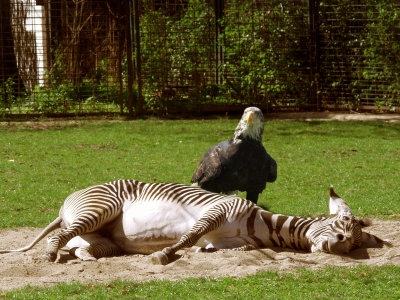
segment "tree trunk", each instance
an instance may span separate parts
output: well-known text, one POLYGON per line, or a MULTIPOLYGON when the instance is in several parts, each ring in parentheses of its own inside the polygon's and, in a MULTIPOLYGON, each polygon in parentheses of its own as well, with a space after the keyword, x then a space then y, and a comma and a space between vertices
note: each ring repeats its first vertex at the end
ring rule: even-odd
POLYGON ((0 90, 2 94, 3 101, 3 105, 7 107, 10 105, 9 100, 9 93, 3 88, 6 81, 11 78, 14 83, 13 87, 13 95, 16 96, 25 91, 25 88, 22 80, 21 80, 17 64, 16 56, 14 50, 14 43, 12 31, 11 8, 11 0, 1 0, 0 3, 1 18, 0 19, 0 90))

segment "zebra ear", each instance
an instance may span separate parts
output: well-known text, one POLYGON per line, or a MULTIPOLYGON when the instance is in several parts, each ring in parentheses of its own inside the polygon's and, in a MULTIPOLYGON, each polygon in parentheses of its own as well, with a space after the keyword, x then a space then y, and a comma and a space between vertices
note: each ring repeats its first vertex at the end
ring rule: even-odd
POLYGON ((389 247, 393 247, 393 245, 391 241, 386 239, 384 240, 383 240, 379 238, 374 235, 364 232, 362 232, 362 240, 361 247, 364 248, 368 248, 381 247, 384 245, 388 246, 389 247))
MULTIPOLYGON (((381 239, 378 237, 374 235, 370 234, 366 232, 362 232, 362 236, 361 247, 366 248, 383 247, 381 246, 385 245, 389 247, 392 247, 393 245, 391 241, 387 239, 381 239)), ((362 228, 364 228, 373 225, 373 222, 369 219, 362 219, 358 220, 358 222, 362 228)))
POLYGON ((330 191, 329 211, 330 214, 340 214, 338 213, 352 214, 351 210, 347 203, 335 193, 332 185, 331 184, 330 191))
POLYGON ((359 219, 358 222, 362 228, 371 226, 372 225, 372 221, 369 219, 359 219))

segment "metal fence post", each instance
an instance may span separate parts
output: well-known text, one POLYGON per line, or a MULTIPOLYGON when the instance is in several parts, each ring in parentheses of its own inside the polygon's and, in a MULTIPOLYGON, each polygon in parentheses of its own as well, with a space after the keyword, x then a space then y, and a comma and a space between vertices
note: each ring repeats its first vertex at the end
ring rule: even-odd
POLYGON ((320 57, 319 29, 319 0, 309 0, 309 21, 310 25, 309 29, 310 35, 310 98, 309 100, 311 105, 313 105, 318 112, 320 106, 319 85, 320 70, 320 65, 319 61, 320 57))
POLYGON ((132 27, 132 23, 131 0, 128 0, 126 3, 127 18, 126 19, 126 28, 127 50, 127 72, 128 70, 127 78, 128 84, 127 88, 128 94, 128 108, 129 116, 133 117, 133 78, 134 75, 132 63, 132 33, 131 31, 132 27))
POLYGON ((122 17, 121 3, 119 0, 117 5, 118 15, 118 23, 117 27, 118 31, 118 54, 117 52, 118 60, 118 75, 119 93, 119 97, 120 113, 123 114, 124 105, 123 92, 123 88, 122 67, 122 57, 123 39, 122 32, 123 32, 122 28, 123 24, 121 21, 122 17))
POLYGON ((134 39, 135 61, 135 74, 137 86, 137 114, 141 113, 143 109, 142 86, 142 80, 141 55, 140 32, 139 0, 133 0, 134 10, 134 23, 133 21, 134 29, 134 39))
POLYGON ((215 0, 214 12, 215 14, 215 69, 215 83, 218 84, 222 84, 223 82, 222 74, 220 73, 219 68, 223 63, 224 56, 223 49, 223 44, 220 38, 221 36, 224 32, 224 26, 219 22, 223 20, 224 12, 224 0, 215 0))

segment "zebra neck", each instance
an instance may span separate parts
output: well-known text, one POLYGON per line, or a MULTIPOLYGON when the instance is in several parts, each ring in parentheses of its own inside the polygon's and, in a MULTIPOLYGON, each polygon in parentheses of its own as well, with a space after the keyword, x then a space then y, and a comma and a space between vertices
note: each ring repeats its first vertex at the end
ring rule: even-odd
POLYGON ((267 246, 284 247, 293 249, 311 251, 311 243, 307 237, 307 233, 314 220, 312 219, 276 214, 266 211, 262 211, 261 216, 264 224, 263 228, 268 234, 264 243, 267 246))

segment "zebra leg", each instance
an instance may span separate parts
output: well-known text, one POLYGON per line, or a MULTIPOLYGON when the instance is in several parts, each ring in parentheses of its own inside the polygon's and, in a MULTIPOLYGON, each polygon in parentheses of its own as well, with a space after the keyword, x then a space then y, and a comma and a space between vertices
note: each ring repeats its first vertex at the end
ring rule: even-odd
MULTIPOLYGON (((225 249, 223 250, 236 251, 248 251, 256 249, 255 245, 247 244, 245 245, 240 247, 225 249)), ((213 247, 209 248, 200 248, 197 252, 203 252, 209 253, 218 251, 218 249, 213 247)))
POLYGON ((203 217, 197 221, 189 231, 181 237, 178 243, 169 247, 164 248, 162 251, 158 251, 152 254, 152 260, 153 264, 158 264, 165 265, 169 263, 169 258, 173 256, 177 251, 182 249, 191 247, 195 245, 202 236, 210 232, 219 228, 227 219, 225 211, 227 206, 217 205, 203 215, 203 217))
POLYGON ((77 236, 80 234, 78 228, 69 227, 66 229, 64 229, 55 235, 51 236, 47 238, 47 245, 46 254, 42 257, 50 262, 54 262, 57 258, 57 256, 58 250, 66 245, 68 241, 77 236))
MULTIPOLYGON (((87 211, 82 211, 80 216, 76 216, 69 226, 62 229, 62 231, 53 236, 49 237, 47 241, 48 243, 46 253, 44 256, 44 258, 53 263, 57 258, 57 254, 59 249, 63 247, 73 238, 89 232, 93 232, 97 230, 107 223, 113 220, 120 214, 120 210, 122 207, 122 203, 116 203, 119 205, 111 208, 95 207, 90 207, 85 210, 87 211)), ((65 211, 59 214, 67 214, 71 212, 65 212, 65 211)), ((110 203, 104 203, 108 205, 110 203)))
POLYGON ((248 251, 256 249, 256 247, 255 246, 250 244, 247 244, 243 246, 230 249, 227 250, 238 251, 248 251))
POLYGON ((92 221, 85 218, 78 218, 69 226, 63 229, 58 233, 52 236, 48 237, 47 242, 47 246, 46 253, 44 256, 44 258, 53 263, 57 258, 57 254, 59 249, 63 247, 72 239, 87 232, 92 230, 97 227, 100 222, 95 223, 89 222, 92 221), (90 227, 85 225, 90 224, 90 227))
POLYGON ((87 261, 91 260, 93 261, 99 258, 103 257, 116 256, 121 254, 122 252, 118 246, 113 242, 109 239, 104 237, 97 233, 90 233, 79 236, 72 239, 67 243, 66 247, 69 251, 70 255, 74 256, 82 260, 87 261))
POLYGON ((87 246, 77 247, 71 248, 69 252, 70 254, 71 255, 81 259, 81 260, 88 261, 95 261, 100 258, 104 257, 117 256, 121 254, 121 251, 119 247, 115 244, 111 242, 109 243, 101 243, 87 246))
POLYGON ((84 260, 95 260, 102 257, 119 255, 121 252, 120 248, 110 240, 96 233, 80 234, 78 229, 73 227, 68 227, 68 228, 55 235, 48 238, 48 243, 46 253, 44 258, 52 262, 56 261, 58 250, 65 246, 70 250, 70 254, 84 260))
POLYGON ((72 248, 70 249, 69 254, 78 258, 85 261, 96 261, 97 259, 94 255, 94 247, 90 245, 89 246, 85 246, 72 248))
POLYGON ((195 252, 202 253, 212 253, 218 251, 218 249, 213 247, 207 248, 202 248, 204 247, 200 248, 195 252))

